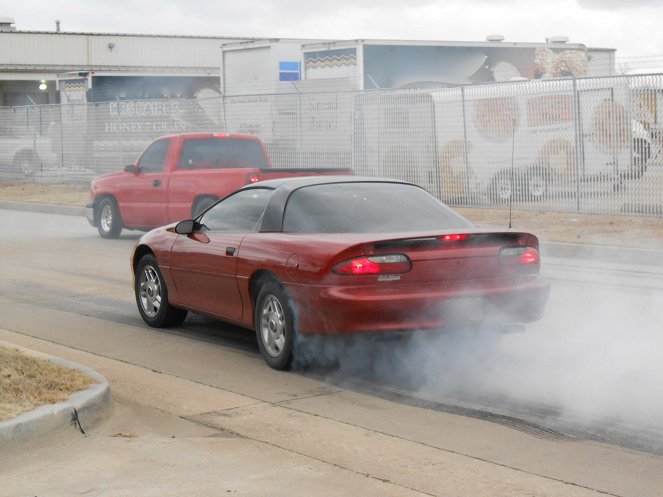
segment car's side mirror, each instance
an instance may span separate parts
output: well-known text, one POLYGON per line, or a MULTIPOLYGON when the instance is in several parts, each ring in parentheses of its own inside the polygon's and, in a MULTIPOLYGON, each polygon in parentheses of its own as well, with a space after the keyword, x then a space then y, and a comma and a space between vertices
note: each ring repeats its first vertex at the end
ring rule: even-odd
POLYGON ((124 172, 133 173, 135 174, 136 170, 134 163, 126 166, 123 168, 124 172))
POLYGON ((175 229, 175 233, 186 235, 191 234, 194 230, 195 224, 194 220, 190 219, 191 220, 185 220, 180 222, 176 224, 175 229))

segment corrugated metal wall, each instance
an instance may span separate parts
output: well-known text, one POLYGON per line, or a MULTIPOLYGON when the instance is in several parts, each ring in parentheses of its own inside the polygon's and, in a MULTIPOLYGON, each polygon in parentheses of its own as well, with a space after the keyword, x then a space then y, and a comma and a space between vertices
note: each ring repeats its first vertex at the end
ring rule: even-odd
POLYGON ((4 33, 0 32, 0 60, 5 65, 15 64, 22 66, 56 67, 61 66, 79 67, 84 66, 102 67, 109 66, 138 68, 143 67, 175 67, 190 68, 203 67, 214 68, 217 75, 221 54, 220 43, 238 41, 238 38, 181 37, 109 34, 51 33, 16 32, 4 33))

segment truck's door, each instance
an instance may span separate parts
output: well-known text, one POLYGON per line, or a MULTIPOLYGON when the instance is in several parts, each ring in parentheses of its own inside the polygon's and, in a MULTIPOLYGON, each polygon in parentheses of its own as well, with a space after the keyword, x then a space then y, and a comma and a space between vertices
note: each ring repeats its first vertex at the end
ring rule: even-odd
POLYGON ((166 164, 171 146, 171 139, 161 139, 153 143, 146 149, 138 160, 135 180, 130 188, 118 193, 124 222, 131 227, 152 227, 161 225, 167 222, 166 212, 168 183, 168 175, 166 164))

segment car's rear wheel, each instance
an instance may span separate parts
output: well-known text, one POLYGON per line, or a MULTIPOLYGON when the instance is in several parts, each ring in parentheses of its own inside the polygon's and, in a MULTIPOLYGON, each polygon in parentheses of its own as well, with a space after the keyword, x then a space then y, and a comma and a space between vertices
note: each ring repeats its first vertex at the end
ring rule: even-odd
POLYGON ((105 197, 99 203, 97 210, 97 226, 99 234, 103 238, 118 238, 121 232, 123 227, 121 218, 117 204, 113 198, 105 197))
POLYGON ((135 275, 135 296, 139 312, 146 323, 153 327, 165 327, 179 325, 186 317, 188 311, 171 306, 168 299, 168 291, 155 257, 150 253, 142 257, 137 266, 135 275))
POLYGON ((293 348, 295 331, 293 313, 291 307, 291 303, 282 286, 274 281, 268 281, 260 288, 256 300, 254 321, 259 348, 262 355, 267 364, 274 369, 281 370, 291 369, 293 357, 293 348))

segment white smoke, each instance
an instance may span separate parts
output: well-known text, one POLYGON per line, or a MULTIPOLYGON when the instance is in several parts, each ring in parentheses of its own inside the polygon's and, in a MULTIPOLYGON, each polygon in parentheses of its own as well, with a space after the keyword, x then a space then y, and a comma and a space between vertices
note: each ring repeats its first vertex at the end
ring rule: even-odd
POLYGON ((663 448, 663 310, 659 293, 616 285, 576 284, 555 280, 545 317, 524 332, 504 335, 462 332, 444 334, 418 333, 405 343, 373 342, 366 340, 345 341, 343 346, 331 351, 328 344, 325 354, 328 359, 334 351, 339 357, 338 369, 332 373, 335 381, 363 379, 408 390, 418 397, 436 402, 477 408, 517 417, 523 412, 545 412, 548 420, 538 420, 553 426, 577 427, 581 431, 607 428, 618 425, 622 431, 653 432, 661 438, 652 445, 663 448))

